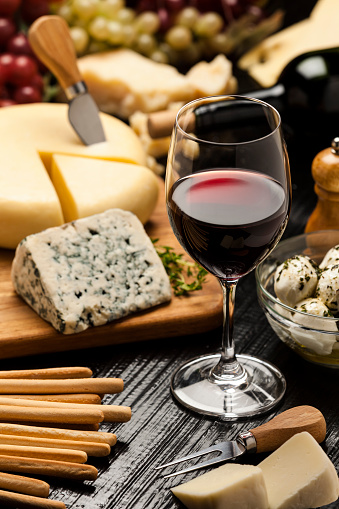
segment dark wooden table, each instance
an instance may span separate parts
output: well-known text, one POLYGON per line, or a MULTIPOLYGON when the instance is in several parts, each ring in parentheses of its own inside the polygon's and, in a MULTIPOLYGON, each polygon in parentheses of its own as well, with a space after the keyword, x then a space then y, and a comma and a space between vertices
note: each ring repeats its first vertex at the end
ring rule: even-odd
MULTIPOLYGON (((224 440, 233 439, 239 432, 261 424, 278 413, 295 405, 313 405, 321 410, 327 421, 327 435, 324 448, 339 471, 339 409, 337 391, 339 380, 339 370, 319 367, 301 359, 278 339, 268 324, 257 299, 253 273, 239 282, 236 298, 236 316, 235 331, 237 351, 259 356, 276 364, 287 378, 287 392, 280 406, 268 415, 242 422, 224 422, 219 419, 206 418, 192 413, 176 403, 170 393, 170 378, 175 368, 185 361, 198 355, 217 351, 220 347, 220 328, 201 335, 90 349, 65 353, 5 360, 0 362, 0 369, 11 369, 73 365, 82 365, 91 367, 95 376, 115 376, 124 378, 125 388, 121 394, 114 396, 106 396, 104 402, 132 406, 133 416, 130 422, 117 425, 103 425, 101 429, 116 432, 119 441, 108 458, 88 461, 100 469, 97 481, 80 483, 49 479, 51 486, 51 498, 65 502, 68 509, 174 509, 183 507, 171 494, 170 488, 197 475, 193 473, 165 480, 154 468, 158 464, 224 440)), ((315 140, 290 140, 290 153, 293 187, 293 203, 291 216, 285 235, 289 236, 302 233, 308 217, 316 203, 310 169, 311 162, 317 151, 330 145, 331 140, 317 139, 315 140)), ((256 464, 265 456, 245 456, 241 461, 256 464)), ((338 502, 328 506, 332 509, 339 506, 338 502)))

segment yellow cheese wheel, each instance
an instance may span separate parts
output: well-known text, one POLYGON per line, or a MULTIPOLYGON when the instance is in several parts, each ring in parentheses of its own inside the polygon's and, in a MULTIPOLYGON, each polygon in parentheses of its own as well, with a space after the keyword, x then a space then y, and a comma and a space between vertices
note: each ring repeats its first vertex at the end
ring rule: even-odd
POLYGON ((64 218, 59 199, 48 174, 51 170, 52 156, 58 154, 96 159, 100 159, 145 165, 146 159, 144 150, 138 137, 129 126, 114 117, 101 113, 101 117, 106 135, 107 141, 89 146, 83 145, 68 121, 68 105, 60 104, 37 103, 28 105, 19 105, 0 109, 0 127, 1 139, 0 162, 0 247, 13 248, 27 235, 38 232, 46 228, 63 224, 64 218))
POLYGON ((60 155, 54 155, 52 159, 51 178, 61 202, 65 220, 67 222, 102 212, 110 208, 119 208, 133 212, 143 224, 148 220, 157 202, 159 187, 157 179, 153 172, 146 167, 133 164, 60 155))

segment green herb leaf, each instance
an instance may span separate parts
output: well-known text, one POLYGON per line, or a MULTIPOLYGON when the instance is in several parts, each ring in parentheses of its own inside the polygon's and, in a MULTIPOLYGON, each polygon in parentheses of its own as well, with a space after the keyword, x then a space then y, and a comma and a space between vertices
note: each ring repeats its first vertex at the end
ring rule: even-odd
POLYGON ((177 296, 186 295, 190 292, 194 291, 201 290, 202 286, 206 279, 208 272, 197 263, 192 261, 188 261, 184 259, 182 254, 177 254, 172 247, 166 246, 157 246, 156 244, 160 239, 151 239, 154 245, 158 255, 162 261, 162 262, 167 273, 175 295, 177 296))

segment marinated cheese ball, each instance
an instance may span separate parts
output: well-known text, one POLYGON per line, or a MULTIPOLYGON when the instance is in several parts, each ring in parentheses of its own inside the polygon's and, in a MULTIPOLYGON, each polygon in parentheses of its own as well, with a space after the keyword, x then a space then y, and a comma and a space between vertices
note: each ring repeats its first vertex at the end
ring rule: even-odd
POLYGON ((298 303, 294 308, 300 313, 294 313, 292 319, 297 324, 308 329, 292 329, 291 334, 296 341, 313 352, 319 355, 331 355, 334 346, 338 339, 338 330, 336 322, 333 318, 331 313, 325 304, 319 298, 307 298, 298 303))
POLYGON ((319 266, 322 270, 323 269, 331 265, 339 264, 339 245, 336 245, 327 252, 319 266))
POLYGON ((319 279, 315 292, 315 296, 319 298, 333 313, 337 313, 339 310, 339 264, 331 265, 322 270, 319 279))
POLYGON ((302 300, 312 296, 317 286, 318 278, 316 265, 307 256, 300 255, 289 258, 276 268, 274 280, 274 288, 277 298, 286 305, 293 307, 302 300))

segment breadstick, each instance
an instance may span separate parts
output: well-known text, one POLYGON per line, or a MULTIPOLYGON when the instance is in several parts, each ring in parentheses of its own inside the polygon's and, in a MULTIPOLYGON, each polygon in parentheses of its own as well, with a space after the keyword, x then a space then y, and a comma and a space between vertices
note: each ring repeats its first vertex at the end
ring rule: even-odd
POLYGON ((22 399, 39 400, 43 401, 60 402, 65 402, 81 404, 94 404, 98 405, 101 404, 101 397, 97 394, 65 394, 47 395, 49 394, 41 395, 33 395, 27 394, 23 395, 11 394, 4 394, 0 396, 3 398, 22 399))
POLYGON ((19 456, 24 457, 46 459, 50 459, 58 461, 64 461, 78 463, 85 463, 87 460, 87 455, 85 452, 77 450, 63 449, 52 448, 42 447, 26 446, 14 445, 0 444, 0 455, 13 456, 19 456))
POLYGON ((44 498, 22 494, 16 493, 12 493, 0 490, 0 506, 5 507, 19 509, 27 508, 42 509, 67 509, 64 503, 59 501, 55 501, 44 498))
POLYGON ((57 439, 81 441, 87 441, 99 443, 106 443, 112 446, 116 444, 117 439, 115 434, 106 432, 88 431, 84 431, 65 429, 52 428, 48 427, 29 426, 21 424, 5 423, 0 423, 0 434, 4 434, 53 439, 57 439))
POLYGON ((0 394, 56 394, 63 393, 67 394, 72 393, 92 393, 103 394, 108 393, 112 394, 120 392, 123 390, 123 380, 119 378, 80 378, 67 380, 63 379, 57 380, 11 379, 0 379, 0 394))
POLYGON ((29 474, 42 475, 65 478, 79 480, 96 480, 98 472, 96 468, 91 465, 60 461, 22 457, 14 457, 6 455, 0 455, 0 470, 8 472, 26 473, 29 474))
POLYGON ((131 408, 127 406, 117 405, 99 405, 101 406, 86 404, 76 405, 71 403, 57 402, 35 401, 24 399, 4 398, 0 396, 0 418, 1 416, 2 405, 12 405, 18 407, 51 408, 80 409, 85 409, 89 411, 96 411, 98 408, 103 413, 105 422, 128 422, 131 418, 131 408))
POLYGON ((82 441, 41 438, 12 435, 6 435, 0 434, 0 444, 7 445, 13 445, 33 447, 42 447, 64 449, 69 449, 83 451, 89 456, 93 456, 100 457, 109 455, 111 450, 110 444, 82 441))
POLYGON ((66 408, 52 408, 48 407, 44 408, 23 406, 16 406, 8 404, 6 405, 0 405, 0 419, 8 421, 20 421, 58 423, 83 423, 88 424, 102 422, 104 418, 104 413, 97 407, 93 405, 94 409, 88 410, 79 405, 80 409, 66 408))
POLYGON ((27 477, 5 473, 0 472, 0 489, 18 492, 24 494, 32 495, 38 497, 48 497, 50 488, 49 484, 44 481, 27 477))
POLYGON ((61 379, 82 378, 86 378, 91 377, 93 373, 89 368, 85 367, 61 367, 59 368, 31 369, 23 370, 16 370, 0 371, 0 379, 61 379))
MULTIPOLYGON (((62 429, 82 431, 86 431, 97 432, 99 429, 99 424, 84 424, 62 423, 55 423, 57 422, 49 423, 43 422, 15 421, 11 421, 11 423, 20 425, 37 426, 42 428, 45 427, 49 427, 53 426, 53 428, 58 429, 62 429)), ((6 423, 6 420, 0 420, 0 423, 6 423)))

